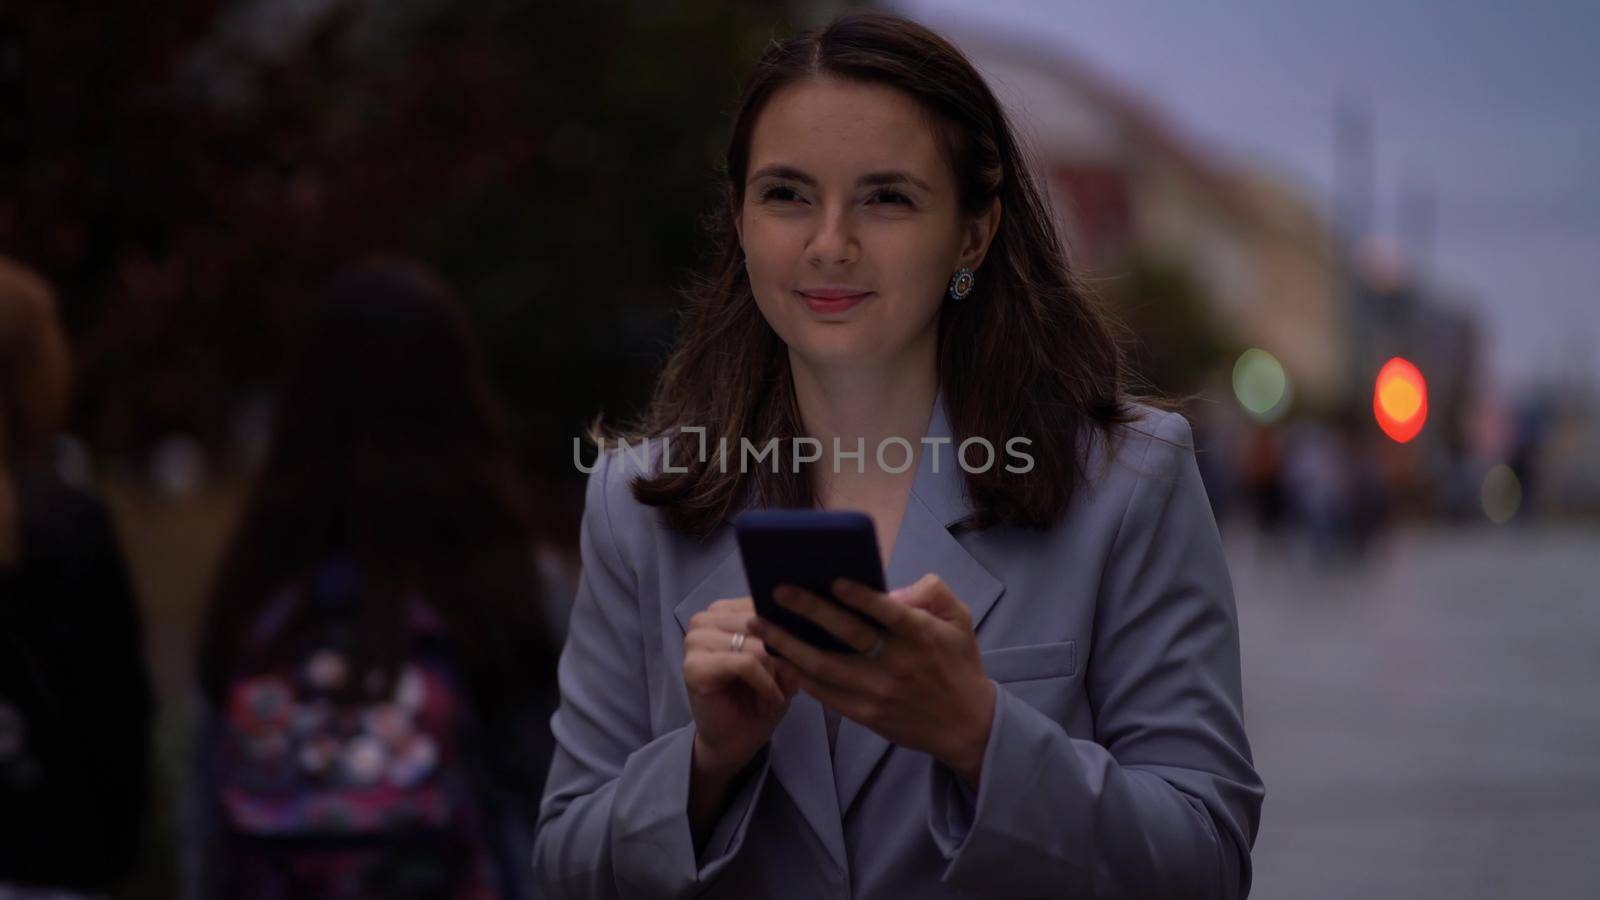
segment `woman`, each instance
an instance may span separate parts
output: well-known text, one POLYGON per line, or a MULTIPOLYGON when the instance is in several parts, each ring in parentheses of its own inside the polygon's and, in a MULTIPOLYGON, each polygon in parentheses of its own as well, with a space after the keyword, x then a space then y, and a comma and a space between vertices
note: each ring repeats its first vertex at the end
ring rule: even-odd
POLYGON ((346 271, 334 280, 316 310, 276 411, 273 442, 213 588, 200 655, 201 717, 192 795, 190 892, 205 896, 522 897, 531 889, 526 862, 535 811, 549 757, 546 722, 553 702, 553 667, 525 496, 467 311, 438 277, 411 263, 377 262, 346 271))
POLYGON ((0 257, 0 897, 74 897, 107 895, 123 884, 138 862, 148 815, 150 728, 154 704, 142 648, 142 630, 131 579, 104 503, 59 477, 50 463, 50 446, 66 415, 70 394, 70 359, 52 291, 35 273, 0 257))
POLYGON ((882 13, 856 13, 768 49, 738 105, 727 156, 728 196, 720 251, 638 434, 666 439, 652 453, 602 453, 590 478, 582 536, 583 574, 558 675, 562 694, 535 858, 547 889, 559 897, 1246 896, 1262 790, 1243 729, 1237 627, 1228 574, 1182 418, 1130 403, 1113 334, 1070 274, 1044 203, 997 101, 959 51, 922 27, 882 13), (783 600, 864 654, 823 654, 754 616, 729 518, 755 506, 865 509, 874 519, 892 595, 840 582, 834 593, 884 626, 874 630, 807 594, 783 600), (777 437, 778 463, 734 464, 744 440, 759 448, 777 437))

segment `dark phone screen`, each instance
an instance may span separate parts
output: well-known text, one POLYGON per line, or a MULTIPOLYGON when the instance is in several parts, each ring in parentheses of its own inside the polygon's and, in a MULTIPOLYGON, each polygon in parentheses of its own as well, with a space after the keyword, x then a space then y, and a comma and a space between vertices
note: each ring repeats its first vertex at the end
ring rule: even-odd
MULTIPOLYGON (((857 652, 812 622, 777 605, 772 598, 773 589, 782 583, 796 585, 837 603, 830 589, 835 578, 846 577, 882 591, 885 581, 872 521, 866 514, 850 511, 796 509, 792 510, 755 510, 741 514, 734 522, 753 602, 758 614, 818 648, 845 653, 857 652)), ((877 621, 839 604, 875 626, 877 621)))

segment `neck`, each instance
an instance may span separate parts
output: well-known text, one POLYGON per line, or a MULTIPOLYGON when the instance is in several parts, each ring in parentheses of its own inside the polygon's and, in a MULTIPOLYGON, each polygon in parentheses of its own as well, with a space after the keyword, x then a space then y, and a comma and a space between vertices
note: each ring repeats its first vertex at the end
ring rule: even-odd
MULTIPOLYGON (((821 442, 823 457, 814 469, 813 480, 820 494, 827 495, 829 486, 862 481, 873 482, 913 478, 938 389, 934 342, 928 340, 895 358, 857 366, 812 365, 790 353, 796 398, 806 435, 821 442), (889 472, 878 467, 877 448, 884 440, 897 437, 907 441, 912 451, 912 465, 904 472, 889 472), (864 450, 861 473, 854 458, 843 459, 834 474, 833 451, 835 438, 841 451, 853 452, 860 442, 864 450)), ((904 448, 894 444, 884 447, 884 461, 893 469, 905 462, 904 448)))

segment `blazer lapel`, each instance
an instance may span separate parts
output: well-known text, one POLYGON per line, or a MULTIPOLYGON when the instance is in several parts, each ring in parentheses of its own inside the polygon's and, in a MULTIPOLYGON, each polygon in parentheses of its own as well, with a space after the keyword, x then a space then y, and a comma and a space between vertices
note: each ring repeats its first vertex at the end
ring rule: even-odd
MULTIPOLYGON (((799 693, 792 700, 788 711, 773 735, 770 751, 772 772, 826 848, 841 873, 848 871, 841 815, 831 786, 834 780, 828 753, 826 727, 821 705, 807 694, 799 693)), ((724 526, 715 538, 710 553, 722 556, 712 570, 674 609, 674 615, 686 635, 690 618, 719 599, 747 595, 749 588, 732 526, 724 526)))
MULTIPOLYGON (((968 607, 977 628, 1004 591, 1004 585, 966 550, 949 529, 972 514, 964 494, 964 474, 955 455, 958 444, 925 443, 908 503, 885 574, 889 588, 907 586, 930 572, 937 574, 968 607)), ((840 724, 835 752, 837 807, 847 816, 855 799, 892 745, 875 732, 846 718, 840 724)), ((952 437, 940 391, 927 432, 929 439, 952 437)))

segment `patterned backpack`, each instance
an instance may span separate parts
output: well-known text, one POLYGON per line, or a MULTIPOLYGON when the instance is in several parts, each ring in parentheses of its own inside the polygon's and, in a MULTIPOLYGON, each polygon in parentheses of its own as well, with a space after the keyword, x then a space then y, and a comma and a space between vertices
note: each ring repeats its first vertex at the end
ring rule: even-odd
POLYGON ((353 672, 351 652, 360 575, 352 560, 341 556, 327 561, 308 578, 290 585, 272 601, 251 635, 256 642, 274 638, 293 614, 304 618, 310 603, 314 625, 278 668, 238 678, 230 686, 221 729, 215 788, 224 830, 223 893, 227 897, 484 898, 503 895, 486 817, 469 763, 476 727, 439 621, 418 593, 406 598, 410 651, 390 686, 383 683, 383 672, 353 672))

